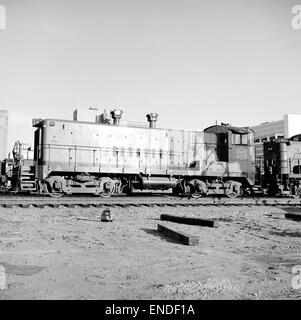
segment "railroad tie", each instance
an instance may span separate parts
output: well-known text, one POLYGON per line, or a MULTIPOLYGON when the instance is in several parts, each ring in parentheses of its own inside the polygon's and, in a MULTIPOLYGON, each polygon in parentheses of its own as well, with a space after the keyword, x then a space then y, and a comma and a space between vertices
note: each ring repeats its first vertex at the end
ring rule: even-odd
POLYGON ((30 206, 30 204, 20 204, 20 207, 23 208, 29 208, 30 206))
POLYGON ((160 224, 158 224, 158 231, 163 233, 164 235, 169 237, 182 243, 186 245, 198 245, 199 243, 199 239, 197 236, 191 235, 181 231, 176 230, 172 227, 160 224))
POLYGON ((284 207, 282 208, 285 212, 284 215, 284 219, 285 218, 293 220, 301 220, 301 212, 300 208, 296 207, 284 207))
POLYGON ((299 220, 297 221, 301 220, 301 213, 299 212, 288 212, 290 213, 285 213, 285 218, 295 220, 299 220))
POLYGON ((210 227, 218 227, 218 221, 210 219, 198 218, 193 217, 177 216, 166 214, 161 214, 160 220, 161 219, 162 220, 174 222, 179 223, 187 224, 192 225, 196 225, 210 227))
POLYGON ((45 206, 45 204, 34 204, 32 205, 36 208, 44 208, 45 206))
POLYGON ((59 208, 60 205, 58 204, 49 204, 48 206, 52 208, 59 208))
POLYGON ((285 213, 283 212, 271 212, 272 219, 273 218, 280 219, 284 219, 285 217, 285 213))
POLYGON ((13 204, 4 204, 4 206, 3 204, 4 208, 13 208, 13 204))
POLYGON ((82 203, 84 204, 80 204, 79 203, 80 207, 85 208, 89 208, 90 206, 90 204, 86 203, 82 203))

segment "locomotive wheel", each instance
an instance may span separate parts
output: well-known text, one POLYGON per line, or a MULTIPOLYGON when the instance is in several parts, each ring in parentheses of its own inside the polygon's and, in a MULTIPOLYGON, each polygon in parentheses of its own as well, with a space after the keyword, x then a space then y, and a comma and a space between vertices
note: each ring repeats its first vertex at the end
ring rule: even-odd
POLYGON ((104 191, 96 194, 99 196, 103 198, 107 198, 111 196, 113 193, 114 192, 110 190, 108 191, 104 191))
POLYGON ((96 193, 96 195, 101 197, 106 198, 110 197, 115 191, 115 185, 110 178, 101 178, 101 181, 102 191, 96 193))
POLYGON ((192 180, 191 182, 190 180, 188 187, 189 185, 189 190, 190 196, 196 199, 201 197, 205 195, 206 195, 206 187, 205 183, 199 180, 192 180))
POLYGON ((196 199, 201 197, 202 195, 203 197, 203 193, 199 192, 192 192, 190 195, 191 197, 196 199))
POLYGON ((53 192, 49 193, 49 196, 56 198, 59 198, 63 196, 63 193, 61 192, 53 192))
POLYGON ((51 187, 49 184, 50 183, 44 183, 43 186, 43 191, 48 195, 55 198, 58 198, 63 196, 63 192, 61 191, 56 191, 52 188, 51 187))
POLYGON ((235 182, 231 181, 229 181, 226 185, 225 193, 227 197, 231 198, 235 198, 241 194, 241 187, 240 183, 235 182))
POLYGON ((239 194, 239 192, 234 192, 226 191, 226 193, 227 197, 232 198, 236 198, 239 194))

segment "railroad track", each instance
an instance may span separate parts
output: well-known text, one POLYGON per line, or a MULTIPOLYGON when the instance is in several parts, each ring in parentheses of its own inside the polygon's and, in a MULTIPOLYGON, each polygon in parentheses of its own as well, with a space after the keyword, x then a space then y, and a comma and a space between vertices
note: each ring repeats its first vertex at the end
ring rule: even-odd
POLYGON ((59 198, 55 198, 36 196, 10 196, 0 196, 0 207, 9 208, 17 207, 26 208, 34 207, 39 208, 50 207, 54 208, 65 207, 71 208, 76 207, 86 208, 91 207, 99 208, 104 207, 119 207, 123 208, 130 207, 153 207, 157 206, 161 207, 192 206, 196 207, 201 206, 280 206, 288 206, 301 207, 301 199, 277 198, 267 198, 261 197, 255 198, 249 197, 232 199, 221 197, 208 197, 196 199, 184 197, 173 197, 169 195, 134 196, 128 197, 123 196, 117 197, 105 198, 81 196, 81 197, 70 196, 59 198))

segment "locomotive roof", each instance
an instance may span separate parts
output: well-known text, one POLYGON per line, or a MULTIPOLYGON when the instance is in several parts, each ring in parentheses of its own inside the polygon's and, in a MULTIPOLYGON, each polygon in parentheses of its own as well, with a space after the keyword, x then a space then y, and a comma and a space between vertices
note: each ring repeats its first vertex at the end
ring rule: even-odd
MULTIPOLYGON (((99 126, 114 127, 132 128, 141 129, 149 129, 149 126, 141 126, 133 124, 121 124, 117 126, 112 124, 100 123, 101 122, 83 121, 74 120, 62 119, 46 118, 44 119, 33 119, 32 126, 35 127, 39 127, 43 124, 48 121, 53 122, 58 122, 71 123, 82 124, 99 126)), ((154 128, 151 129, 153 130, 169 130, 169 129, 158 127, 154 128)))
MULTIPOLYGON (((254 131, 248 127, 238 127, 232 126, 218 125, 213 125, 204 129, 203 132, 212 133, 221 133, 230 131, 234 133, 247 134, 254 131)), ((71 123, 99 125, 110 126, 115 127, 114 125, 110 124, 105 124, 101 123, 84 121, 80 121, 61 119, 45 118, 47 119, 32 119, 36 121, 33 123, 33 127, 38 127, 43 123, 47 121, 54 121, 71 123)), ((146 127, 146 128, 133 125, 122 126, 122 124, 120 127, 136 128, 141 129, 148 129, 148 127, 146 127)), ((177 129, 179 130, 199 132, 203 130, 192 129, 177 129)), ((178 130, 176 129, 172 129, 164 128, 158 127, 160 128, 155 128, 151 129, 160 130, 178 130)))
POLYGON ((240 127, 221 125, 214 125, 204 129, 204 132, 213 133, 222 133, 230 131, 237 134, 247 134, 255 131, 253 131, 253 130, 248 127, 240 127))
MULTIPOLYGON (((133 124, 122 125, 116 126, 112 124, 107 124, 95 122, 85 121, 71 120, 50 118, 40 119, 36 118, 38 119, 33 119, 32 127, 39 127, 44 123, 47 121, 59 122, 72 123, 83 124, 107 126, 108 127, 119 127, 128 128, 145 129, 149 129, 149 127, 148 126, 144 127, 137 125, 137 126, 133 124)), ((201 131, 203 130, 191 129, 181 129, 169 128, 155 127, 157 128, 152 128, 152 130, 167 130, 196 131, 201 131)))

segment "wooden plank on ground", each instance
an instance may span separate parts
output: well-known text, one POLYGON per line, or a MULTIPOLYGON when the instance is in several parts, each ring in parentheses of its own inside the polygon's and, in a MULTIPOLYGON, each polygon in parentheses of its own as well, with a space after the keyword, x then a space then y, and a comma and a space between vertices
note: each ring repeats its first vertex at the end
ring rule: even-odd
POLYGON ((292 206, 293 207, 281 207, 281 209, 285 211, 291 213, 289 212, 297 213, 299 213, 297 212, 301 213, 301 209, 300 207, 296 207, 292 206))
POLYGON ((186 245, 198 245, 199 243, 199 238, 196 236, 192 235, 176 230, 173 228, 169 226, 168 228, 167 226, 160 224, 158 224, 158 231, 163 233, 167 236, 172 238, 186 245))
POLYGON ((99 219, 93 219, 85 217, 76 217, 77 220, 83 220, 88 221, 101 222, 101 220, 99 219))
POLYGON ((285 213, 283 212, 271 212, 271 214, 272 218, 281 219, 285 219, 285 213))
POLYGON ((198 218, 193 217, 177 216, 166 214, 161 214, 161 220, 169 221, 173 222, 186 224, 193 225, 197 225, 211 227, 217 227, 218 225, 218 221, 210 219, 198 218))
POLYGON ((291 212, 287 213, 285 213, 285 218, 296 220, 301 220, 301 214, 300 212, 296 213, 295 211, 295 213, 291 212))

